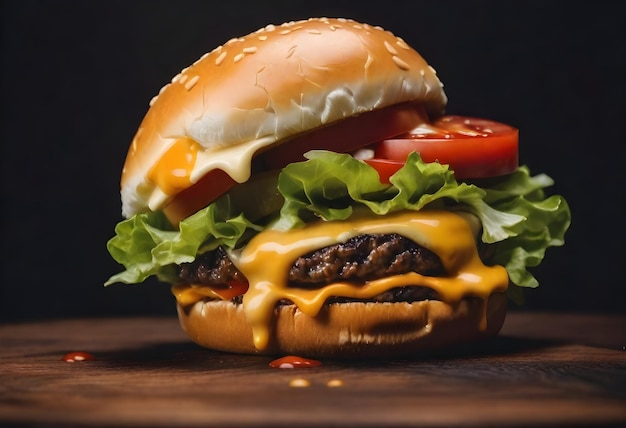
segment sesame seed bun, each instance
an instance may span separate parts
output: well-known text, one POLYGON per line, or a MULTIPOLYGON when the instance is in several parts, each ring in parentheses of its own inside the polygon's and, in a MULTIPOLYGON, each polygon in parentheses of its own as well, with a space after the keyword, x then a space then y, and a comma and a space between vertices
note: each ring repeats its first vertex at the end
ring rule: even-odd
POLYGON ((479 298, 468 297, 453 305, 440 301, 427 300, 410 303, 340 303, 325 305, 318 316, 310 317, 301 312, 295 305, 279 306, 274 311, 273 333, 267 348, 259 350, 254 347, 252 326, 246 318, 243 308, 228 301, 210 300, 200 301, 189 307, 178 306, 179 319, 182 327, 192 340, 204 347, 228 352, 275 355, 293 354, 321 358, 379 358, 410 355, 415 356, 448 347, 491 337, 498 333, 504 322, 507 305, 506 293, 495 292, 485 301, 479 298))
POLYGON ((253 154, 302 133, 326 126, 343 119, 406 102, 418 102, 431 114, 441 114, 447 101, 441 84, 434 71, 421 56, 401 39, 380 28, 343 19, 311 19, 276 26, 270 25, 244 37, 231 39, 177 74, 150 102, 150 107, 131 144, 121 178, 122 211, 124 216, 129 217, 139 212, 160 210, 174 195, 148 178, 151 169, 180 138, 187 138, 197 144, 198 156, 191 168, 189 187, 213 169, 222 169, 238 182, 245 182, 250 174, 250 162, 253 154), (235 153, 239 153, 245 168, 227 161, 235 153))

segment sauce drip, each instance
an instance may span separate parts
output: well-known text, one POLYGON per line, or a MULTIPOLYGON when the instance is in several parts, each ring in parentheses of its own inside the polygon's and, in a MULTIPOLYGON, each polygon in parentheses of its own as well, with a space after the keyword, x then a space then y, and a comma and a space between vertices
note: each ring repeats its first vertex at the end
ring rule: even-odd
POLYGON ((95 357, 91 354, 87 352, 78 351, 76 352, 72 352, 65 354, 62 358, 63 361, 68 362, 75 362, 90 361, 95 359, 95 357))
POLYGON ((297 356, 286 356, 275 360, 269 363, 270 367, 277 368, 285 369, 300 368, 317 367, 321 365, 321 362, 317 360, 309 359, 297 356))

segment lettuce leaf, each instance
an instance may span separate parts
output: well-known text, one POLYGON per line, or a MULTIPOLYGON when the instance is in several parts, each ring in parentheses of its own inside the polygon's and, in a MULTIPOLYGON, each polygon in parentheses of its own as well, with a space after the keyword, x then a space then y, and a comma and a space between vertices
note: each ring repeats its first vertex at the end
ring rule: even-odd
POLYGON ((437 163, 424 163, 416 152, 408 157, 406 165, 390 178, 391 186, 380 183, 380 179, 375 169, 349 155, 323 151, 312 151, 306 154, 308 161, 288 165, 279 176, 278 189, 286 199, 281 212, 279 228, 286 229, 303 226, 307 217, 316 216, 328 221, 347 219, 355 207, 364 206, 379 215, 402 210, 420 210, 429 205, 454 201, 464 205, 456 208, 473 212, 482 220, 484 230, 482 239, 488 243, 497 242, 513 235, 512 229, 524 221, 523 215, 494 210, 482 200, 486 197, 486 191, 474 185, 457 182, 448 166, 437 163))
POLYGON ((263 230, 263 226, 252 223, 241 213, 233 215, 229 197, 224 197, 181 222, 178 230, 173 230, 162 212, 139 214, 117 224, 115 229, 116 235, 107 244, 108 251, 116 261, 124 266, 126 270, 111 277, 104 285, 120 282, 129 284, 142 282, 149 277, 155 275, 166 282, 175 282, 172 272, 171 266, 194 261, 197 254, 214 249, 221 245, 234 248, 249 234, 263 230))
MULTIPOLYGON (((402 168, 390 178, 391 184, 382 184, 375 169, 349 155, 325 151, 312 151, 306 154, 307 161, 290 164, 281 171, 276 183, 284 202, 277 216, 264 222, 253 223, 225 196, 181 222, 178 230, 173 230, 161 213, 139 214, 118 224, 115 236, 108 243, 109 252, 126 270, 110 278, 106 283, 138 283, 153 275, 174 283, 171 273, 174 265, 193 261, 197 254, 221 246, 237 248, 255 233, 268 227, 284 230, 301 227, 309 221, 320 218, 328 221, 348 219, 355 210, 366 209, 377 215, 403 210, 420 210, 426 208, 442 208, 471 212, 480 219, 483 227, 481 239, 488 244, 498 243, 498 250, 493 262, 505 266, 513 283, 522 287, 536 287, 539 283, 528 270, 541 262, 548 247, 563 245, 565 233, 570 223, 570 209, 561 196, 545 197, 544 188, 554 183, 545 175, 531 176, 527 167, 522 166, 514 173, 490 182, 489 186, 458 182, 448 166, 437 163, 424 163, 416 152, 411 154, 402 168)), ((516 301, 519 293, 512 291, 516 301)))

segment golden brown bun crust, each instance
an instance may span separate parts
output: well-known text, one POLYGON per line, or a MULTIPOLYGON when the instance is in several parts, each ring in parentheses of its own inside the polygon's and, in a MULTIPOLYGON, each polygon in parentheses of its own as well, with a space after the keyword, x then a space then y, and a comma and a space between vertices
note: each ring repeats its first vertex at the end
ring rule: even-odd
MULTIPOLYGON (((147 176, 150 170, 170 147, 180 138, 189 138, 198 143, 202 154, 191 173, 192 184, 213 168, 223 169, 240 183, 248 178, 233 162, 217 152, 248 144, 259 150, 291 136, 315 129, 345 118, 405 102, 417 102, 424 105, 430 113, 439 114, 443 112, 447 100, 441 84, 434 71, 421 56, 401 39, 382 29, 348 20, 323 18, 287 23, 280 26, 271 25, 244 37, 233 39, 204 56, 173 78, 151 102, 149 109, 131 144, 121 178, 122 212, 128 217, 138 212, 160 209, 165 202, 164 195, 147 176)), ((240 157, 250 163, 246 153, 240 157)))
POLYGON ((486 309, 483 301, 477 298, 466 298, 453 306, 440 301, 423 301, 411 303, 351 303, 326 305, 317 317, 313 318, 302 313, 293 305, 280 307, 275 311, 273 332, 269 348, 261 352, 255 349, 252 340, 252 328, 246 319, 242 308, 227 301, 201 301, 188 308, 177 307, 181 325, 192 340, 204 347, 229 352, 253 354, 286 355, 292 354, 317 358, 375 358, 414 355, 496 335, 504 323, 507 302, 505 293, 493 293, 488 301, 486 309), (481 321, 486 319, 486 329, 480 330, 481 321))

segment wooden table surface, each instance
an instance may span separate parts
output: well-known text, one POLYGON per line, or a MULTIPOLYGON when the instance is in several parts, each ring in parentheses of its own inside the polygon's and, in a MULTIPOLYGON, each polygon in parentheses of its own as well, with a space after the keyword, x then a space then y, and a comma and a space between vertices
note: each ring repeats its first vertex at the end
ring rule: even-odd
POLYGON ((516 312, 509 314, 501 335, 480 349, 465 348, 443 355, 395 361, 322 361, 321 367, 302 369, 277 369, 269 367, 270 357, 232 355, 205 350, 188 341, 174 318, 130 318, 61 320, 0 325, 0 426, 12 425, 27 426, 323 426, 334 425, 399 426, 626 426, 626 316, 535 313, 516 312), (66 364, 61 357, 70 351, 90 351, 96 360, 66 364), (308 386, 294 387, 294 378, 308 386))

